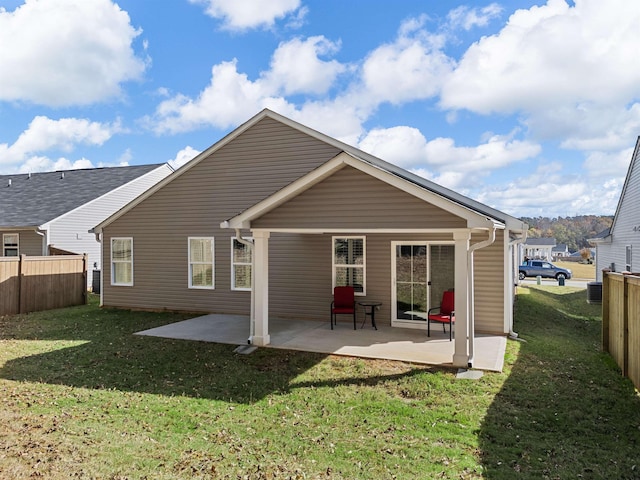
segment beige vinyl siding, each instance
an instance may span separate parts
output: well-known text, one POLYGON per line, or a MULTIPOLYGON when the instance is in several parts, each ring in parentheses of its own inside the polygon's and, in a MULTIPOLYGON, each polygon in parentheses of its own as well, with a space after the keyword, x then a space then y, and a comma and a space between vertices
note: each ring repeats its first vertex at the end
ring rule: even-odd
MULTIPOLYGON (((42 256, 43 252, 44 236, 40 235, 33 230, 24 230, 20 231, 16 230, 10 230, 6 231, 0 231, 0 243, 2 243, 2 236, 5 234, 19 234, 19 255, 38 256, 42 256)), ((0 256, 4 255, 4 248, 0 249, 0 256)), ((1 244, 0 247, 3 247, 1 244)))
POLYGON ((465 220, 430 204, 352 167, 347 166, 281 206, 266 214, 252 223, 253 228, 421 228, 466 228, 465 220))
POLYGON ((230 238, 235 235, 234 231, 219 228, 220 223, 236 215, 337 155, 340 150, 270 118, 264 118, 239 136, 171 181, 103 230, 104 259, 110 259, 109 245, 111 236, 132 236, 134 240, 134 287, 114 287, 110 285, 110 266, 104 261, 104 274, 103 305, 158 309, 167 308, 179 310, 238 313, 249 313, 250 292, 230 290, 230 238), (214 291, 188 289, 187 236, 215 237, 215 277, 216 287, 214 291))
MULTIPOLYGON (((496 240, 492 245, 475 251, 474 256, 475 291, 475 331, 480 332, 506 334, 509 327, 505 327, 504 297, 505 293, 504 286, 504 236, 500 230, 496 235, 496 240)), ((473 235, 471 244, 486 240, 487 235, 473 235)))

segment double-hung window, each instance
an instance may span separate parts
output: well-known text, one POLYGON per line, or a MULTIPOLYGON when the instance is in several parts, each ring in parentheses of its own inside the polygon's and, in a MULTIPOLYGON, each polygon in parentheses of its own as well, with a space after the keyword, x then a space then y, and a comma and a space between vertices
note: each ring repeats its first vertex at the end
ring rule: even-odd
POLYGON ((231 240, 232 253, 231 251, 231 264, 232 268, 231 273, 231 290, 249 291, 252 287, 252 267, 253 245, 241 242, 234 236, 231 240))
POLYGON ((189 288, 214 289, 214 237, 188 237, 189 274, 189 288))
POLYGON ((19 256, 19 234, 3 234, 3 256, 8 257, 15 257, 19 256))
POLYGON ((355 291, 356 295, 366 295, 366 252, 365 237, 333 237, 333 287, 340 286, 353 286, 355 291))
POLYGON ((129 286, 133 286, 133 237, 115 237, 111 239, 111 281, 112 285, 129 286))
POLYGON ((625 257, 626 259, 626 263, 625 270, 631 272, 632 270, 632 246, 627 244, 626 249, 626 253, 625 257))

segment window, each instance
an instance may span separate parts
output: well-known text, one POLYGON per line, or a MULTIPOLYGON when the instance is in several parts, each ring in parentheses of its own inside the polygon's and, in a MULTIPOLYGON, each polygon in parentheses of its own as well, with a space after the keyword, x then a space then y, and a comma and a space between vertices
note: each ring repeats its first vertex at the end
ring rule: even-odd
POLYGON ((231 240, 232 253, 231 264, 231 290, 250 291, 252 286, 252 257, 253 247, 245 244, 237 240, 234 236, 231 240))
POLYGON ((366 295, 365 274, 365 237, 333 237, 333 286, 353 286, 357 295, 366 295))
POLYGON ((112 285, 133 286, 133 238, 119 238, 115 237, 111 239, 111 281, 112 285))
POLYGON ((626 246, 626 268, 625 266, 626 271, 631 272, 632 270, 632 247, 633 246, 630 245, 626 246))
POLYGON ((8 257, 15 257, 19 256, 19 234, 3 234, 3 256, 8 257))
POLYGON ((189 288, 195 288, 214 289, 214 237, 189 237, 188 241, 189 269, 189 288))

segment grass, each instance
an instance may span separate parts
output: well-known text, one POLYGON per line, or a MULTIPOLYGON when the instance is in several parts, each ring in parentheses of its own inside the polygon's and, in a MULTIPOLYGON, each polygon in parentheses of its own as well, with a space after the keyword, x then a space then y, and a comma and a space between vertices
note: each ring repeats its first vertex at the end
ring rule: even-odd
POLYGON ((575 279, 591 280, 595 280, 596 275, 595 268, 595 264, 585 264, 577 262, 567 262, 557 261, 553 263, 559 267, 571 270, 572 272, 572 277, 575 279))
POLYGON ((505 372, 486 374, 479 380, 456 380, 454 370, 262 348, 247 356, 233 354, 233 346, 132 336, 133 332, 182 319, 181 315, 102 310, 93 298, 89 306, 0 318, 0 478, 194 479, 389 479, 638 478, 640 466, 640 400, 629 381, 623 378, 609 357, 599 351, 599 307, 586 303, 584 289, 536 286, 519 290, 515 328, 526 342, 508 341, 505 372))

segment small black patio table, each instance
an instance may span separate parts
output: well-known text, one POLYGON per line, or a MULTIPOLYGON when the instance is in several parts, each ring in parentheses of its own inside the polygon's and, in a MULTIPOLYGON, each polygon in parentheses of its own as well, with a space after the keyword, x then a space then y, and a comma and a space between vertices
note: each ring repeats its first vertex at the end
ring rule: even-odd
POLYGON ((361 328, 363 328, 366 321, 366 317, 369 316, 371 317, 372 326, 377 330, 377 327, 375 321, 375 310, 383 304, 381 302, 367 301, 362 301, 357 303, 362 306, 365 314, 365 318, 362 324, 361 328))

